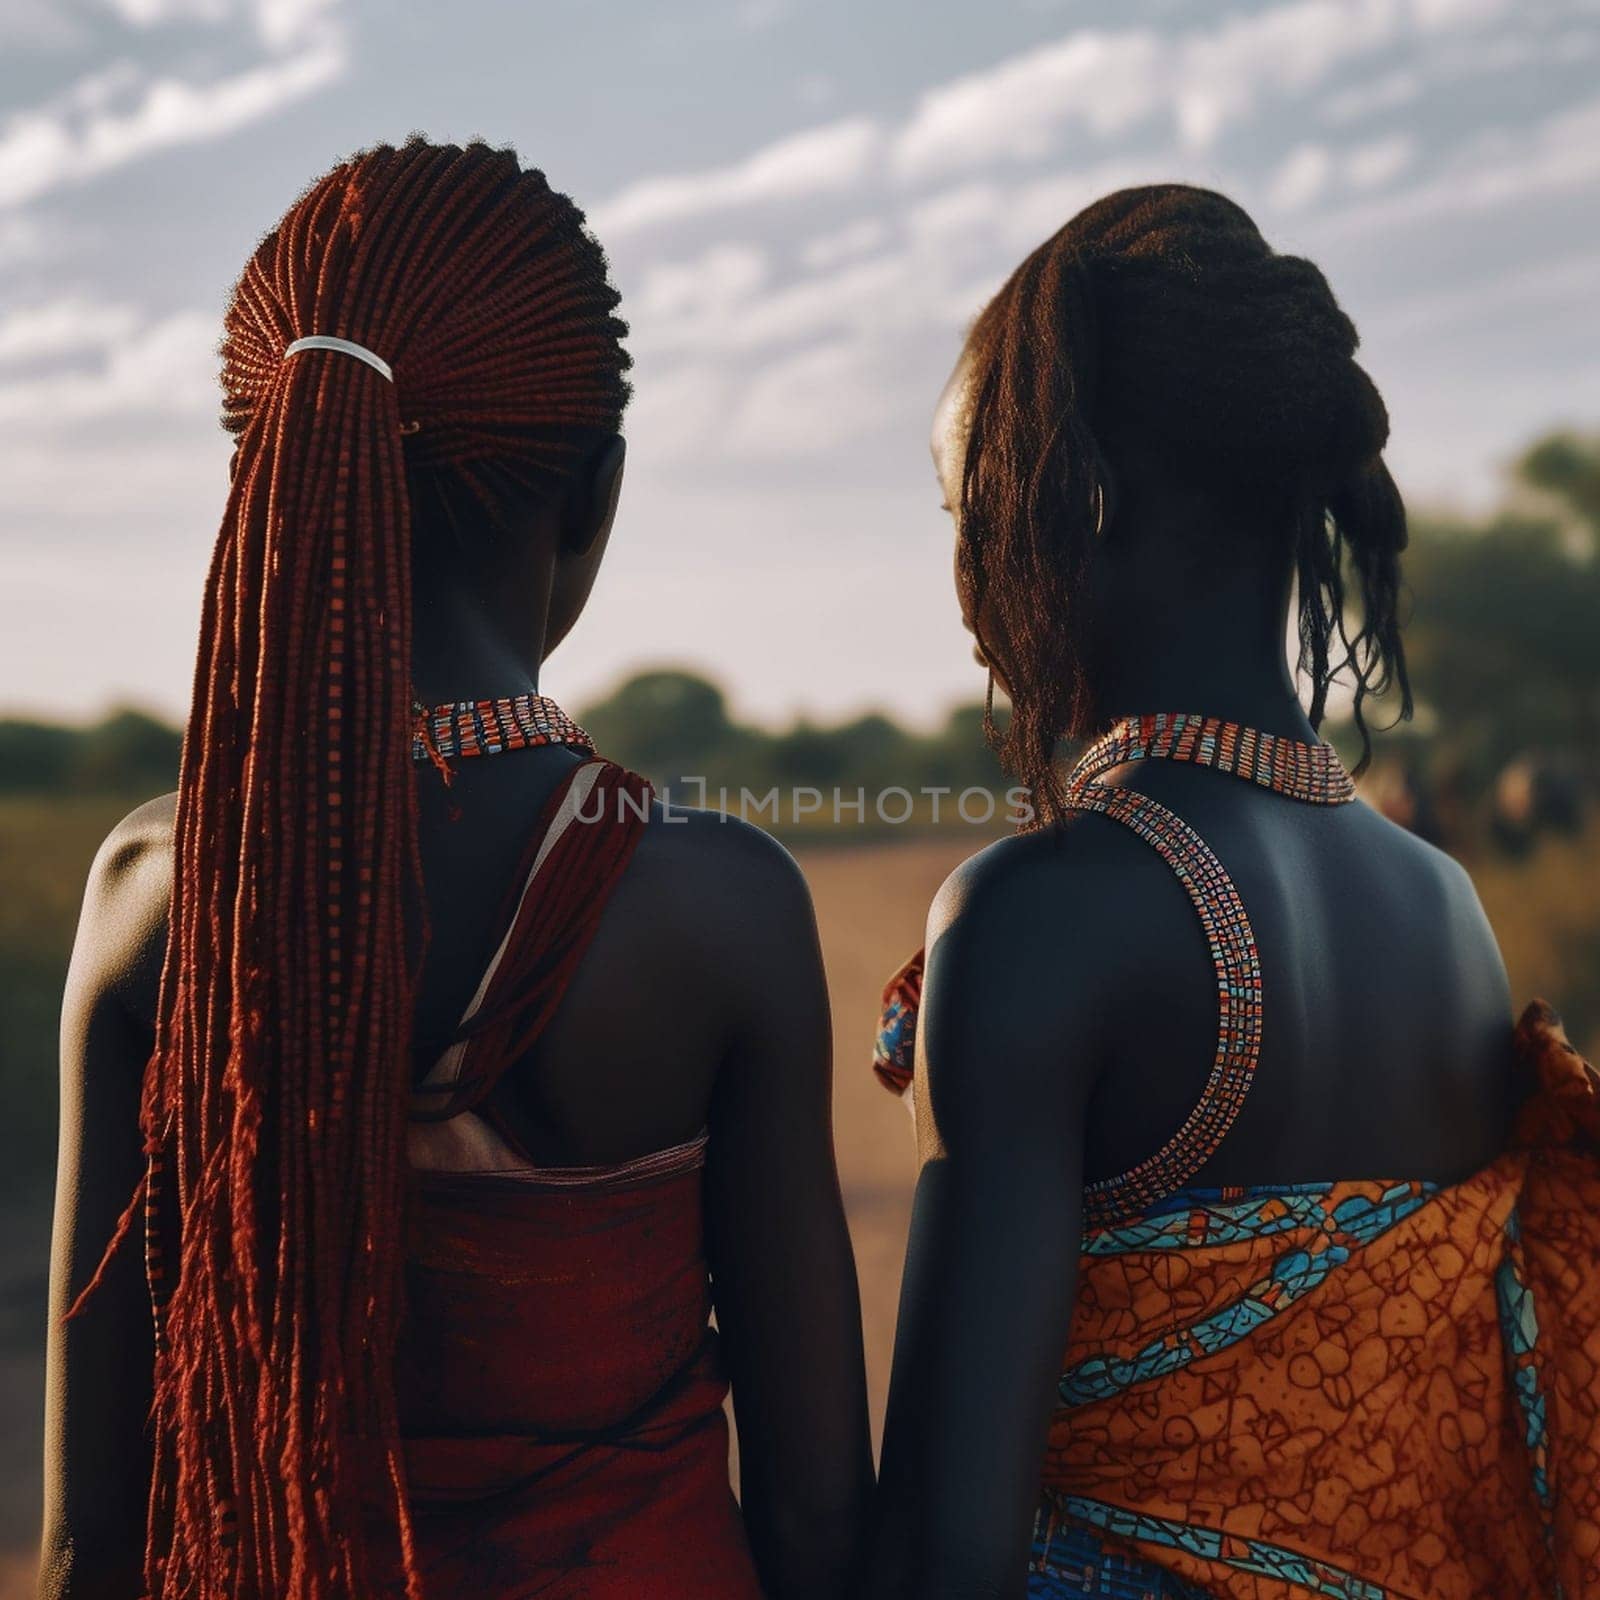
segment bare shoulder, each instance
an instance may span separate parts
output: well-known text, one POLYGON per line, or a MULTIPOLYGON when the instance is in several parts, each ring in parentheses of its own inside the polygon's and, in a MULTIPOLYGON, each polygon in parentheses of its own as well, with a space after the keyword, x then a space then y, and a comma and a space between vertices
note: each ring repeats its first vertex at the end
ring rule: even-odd
POLYGON ((178 798, 174 791, 146 802, 123 817, 110 831, 97 852, 92 873, 107 889, 132 878, 155 862, 164 860, 169 871, 178 798))
POLYGON ((671 877, 675 887, 694 894, 707 912, 732 901, 756 899, 774 916, 789 916, 803 908, 809 914, 810 896, 804 875, 793 855, 776 837, 738 817, 687 806, 658 804, 655 822, 640 847, 641 855, 647 852, 655 870, 671 877))
POLYGON ((1475 929, 1492 938, 1475 884, 1465 866, 1453 856, 1377 812, 1373 807, 1362 804, 1350 808, 1374 848, 1382 850, 1386 868, 1394 874, 1404 894, 1421 902, 1418 908, 1449 916, 1458 932, 1475 929))
POLYGON ((1072 815, 1056 826, 1000 839, 967 858, 946 878, 931 904, 927 928, 929 950, 949 935, 963 950, 975 946, 1004 948, 1026 965, 1026 951, 1048 947, 1048 958, 1058 962, 1089 946, 1084 936, 1094 931, 1094 944, 1104 944, 1107 891, 1113 883, 1125 891, 1128 872, 1144 875, 1148 852, 1136 848, 1120 827, 1087 813, 1072 815), (1093 902, 1098 908, 1093 931, 1083 915, 1083 907, 1093 902))
POLYGON ((142 804, 116 824, 99 847, 88 874, 69 983, 113 994, 137 1020, 151 1021, 164 948, 173 869, 173 835, 177 796, 173 793, 142 804))
POLYGON ((1097 1000, 1126 950, 1107 930, 1108 886, 1130 870, 1142 874, 1147 864, 1127 850, 1119 828, 1094 815, 1081 815, 1048 830, 998 840, 962 863, 946 880, 931 905, 927 926, 928 958, 919 1038, 922 1066, 935 1099, 969 1108, 977 1096, 1017 1104, 1076 1106, 1087 1092, 1099 1054, 1095 1037, 1104 1008, 1097 1000))
POLYGON ((633 927, 647 940, 639 959, 653 963, 662 961, 681 975, 683 1004, 693 995, 724 1017, 742 1039, 784 1040, 778 1056, 792 1059, 802 1080, 813 1081, 816 1063, 827 1059, 828 1008, 819 935, 808 884, 796 860, 777 839, 745 821, 710 811, 665 807, 645 832, 636 856, 638 897, 632 901, 633 927))

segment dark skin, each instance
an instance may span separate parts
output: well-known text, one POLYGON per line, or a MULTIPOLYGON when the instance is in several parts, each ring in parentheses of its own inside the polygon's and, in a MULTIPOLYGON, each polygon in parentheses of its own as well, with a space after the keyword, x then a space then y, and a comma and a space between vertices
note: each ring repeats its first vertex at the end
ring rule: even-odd
MULTIPOLYGON (((612 1164, 683 1142, 708 1125, 707 1228, 715 1307, 738 1425, 743 1515, 764 1589, 771 1597, 836 1596, 854 1583, 872 1480, 857 1286, 831 1143, 831 1026, 810 894, 793 859, 759 829, 709 813, 658 806, 555 1019, 501 1091, 536 1160, 549 1164, 612 1164)), ((138 809, 105 842, 92 869, 66 991, 62 1039, 62 1145, 53 1255, 46 1447, 46 1511, 41 1593, 48 1600, 129 1600, 141 1590, 149 1454, 142 1429, 151 1399, 151 1322, 138 1244, 117 1258, 90 1311, 63 1325, 61 1315, 87 1280, 142 1169, 137 1116, 140 1078, 151 1047, 171 883, 173 795, 138 809)), ((562 503, 538 517, 516 542, 486 545, 479 561, 417 558, 413 681, 426 702, 535 690, 540 664, 579 619, 606 549, 620 488, 624 445, 615 437, 598 446, 562 503)), ((500 901, 544 803, 579 756, 556 747, 459 762, 449 791, 430 768, 419 769, 420 833, 432 936, 416 1012, 419 1038, 452 1029, 498 940, 500 901)))
MULTIPOLYGON (((1003 840, 970 859, 946 882, 930 911, 917 1066, 918 1177, 883 1451, 871 1594, 878 1600, 994 1600, 1022 1596, 1046 1438, 1074 1302, 1084 1183, 1122 1171, 1159 1148, 1198 1100, 1218 1039, 1214 969, 1196 915, 1178 880, 1150 847, 1110 818, 1080 813, 1057 828, 1003 840)), ((1358 802, 1333 808, 1299 804, 1209 769, 1147 760, 1111 773, 1192 823, 1233 875, 1258 936, 1267 1006, 1262 1057, 1244 1110, 1194 1184, 1242 1185, 1357 1178, 1460 1180, 1502 1150, 1514 1102, 1510 998, 1502 960, 1469 878, 1455 862, 1358 802)), ((1164 473, 1158 457, 1124 462, 1095 605, 1107 622, 1100 694, 1109 716, 1168 710, 1214 714, 1299 740, 1316 737, 1295 697, 1284 645, 1290 596, 1287 541, 1264 509, 1255 528, 1164 473)), ((963 365, 958 364, 937 411, 932 449, 947 505, 958 505, 965 446, 963 365)))

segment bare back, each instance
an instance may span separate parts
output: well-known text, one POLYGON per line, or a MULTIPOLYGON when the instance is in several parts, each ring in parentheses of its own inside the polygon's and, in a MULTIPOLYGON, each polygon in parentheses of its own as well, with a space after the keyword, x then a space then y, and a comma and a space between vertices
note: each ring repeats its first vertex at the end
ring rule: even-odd
MULTIPOLYGON (((870 1469, 857 1291, 831 1142, 831 1025, 810 896, 794 862, 774 840, 743 823, 656 805, 553 1021, 495 1092, 532 1157, 547 1166, 613 1165, 680 1144, 707 1128, 706 1257, 739 1430, 744 1523, 767 1593, 810 1593, 834 1583, 856 1557, 870 1469), (794 1530, 822 1526, 838 1537, 794 1545, 794 1530)), ((138 1085, 151 1047, 167 921, 175 796, 137 810, 107 840, 91 874, 64 1013, 62 1174, 54 1255, 45 1590, 53 1599, 111 1591, 139 1569, 149 1460, 141 1432, 149 1401, 149 1304, 136 1251, 123 1251, 87 1315, 61 1328, 59 1317, 89 1277, 141 1170, 138 1085)), ((419 769, 420 845, 431 938, 415 1016, 419 1059, 455 1028, 502 934, 507 891, 547 802, 576 764, 571 751, 543 748, 492 761, 460 762, 448 790, 430 769, 419 769)))
MULTIPOLYGON (((1472 886, 1461 866, 1363 805, 1310 807, 1212 772, 1150 761, 1125 769, 1121 778, 1195 827, 1230 875, 1257 938, 1264 999, 1261 1057, 1236 1123, 1194 1181, 1227 1186, 1362 1177, 1457 1179, 1499 1153, 1513 1105, 1510 998, 1503 963, 1472 886)), ((1088 1176, 1122 1170, 1150 1153, 1202 1097, 1218 1030, 1216 985, 1199 924, 1171 873, 1149 848, 1099 817, 1074 820, 1056 862, 1042 849, 1042 869, 1062 883, 1061 920, 1072 919, 1087 897, 1099 907, 1108 1026, 1086 1127, 1088 1176)))

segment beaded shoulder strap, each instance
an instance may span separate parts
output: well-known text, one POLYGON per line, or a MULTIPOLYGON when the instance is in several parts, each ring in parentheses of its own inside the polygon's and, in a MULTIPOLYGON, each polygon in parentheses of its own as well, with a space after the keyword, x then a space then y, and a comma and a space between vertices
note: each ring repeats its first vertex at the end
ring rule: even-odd
POLYGON ((1310 804, 1340 805, 1354 798, 1354 784, 1332 747, 1273 736, 1216 719, 1165 713, 1121 721, 1087 750, 1069 776, 1066 803, 1070 809, 1096 811, 1122 824, 1153 847, 1180 880, 1197 911, 1217 972, 1220 1029, 1212 1067, 1198 1103, 1170 1140, 1138 1165, 1085 1186, 1085 1225, 1105 1224, 1134 1215, 1185 1185, 1217 1148, 1243 1106, 1259 1059, 1263 1024, 1263 990, 1256 938, 1236 887, 1214 852, 1191 826, 1154 800, 1130 788, 1096 781, 1113 768, 1138 759, 1170 759, 1213 767, 1310 804))

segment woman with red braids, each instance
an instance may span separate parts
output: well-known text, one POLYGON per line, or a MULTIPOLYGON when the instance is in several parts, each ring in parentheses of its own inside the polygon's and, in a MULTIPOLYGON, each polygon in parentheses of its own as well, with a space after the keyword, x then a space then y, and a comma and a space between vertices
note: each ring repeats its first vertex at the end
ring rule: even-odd
POLYGON ((223 346, 224 423, 236 440, 231 487, 208 583, 179 791, 122 822, 95 860, 71 970, 63 1024, 63 1134, 53 1270, 44 1593, 60 1600, 350 1600, 371 1595, 655 1599, 835 1594, 849 1583, 870 1476, 856 1284, 830 1147, 828 1006, 809 898, 792 860, 756 829, 662 806, 538 691, 538 670, 585 606, 617 510, 628 361, 603 255, 573 204, 507 151, 412 141, 362 152, 314 183, 259 246, 233 293, 223 346), (727 1379, 738 1423, 743 1510, 728 1486, 727 1379))

